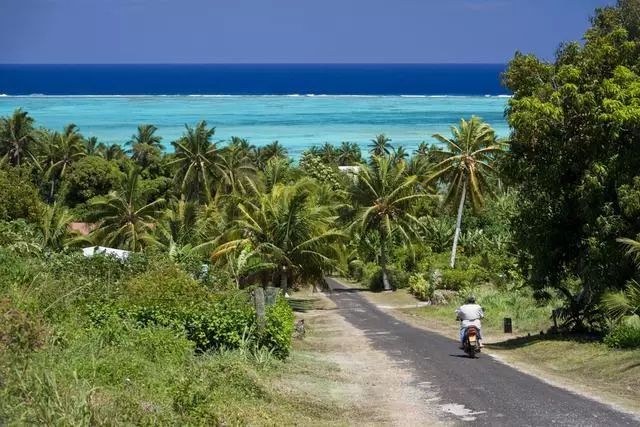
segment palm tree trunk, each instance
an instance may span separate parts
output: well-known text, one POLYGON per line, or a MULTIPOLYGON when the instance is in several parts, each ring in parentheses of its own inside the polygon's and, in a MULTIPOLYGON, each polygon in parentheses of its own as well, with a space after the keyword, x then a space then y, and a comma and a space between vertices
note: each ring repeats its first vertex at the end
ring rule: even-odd
POLYGON ((386 245, 386 238, 381 234, 381 246, 380 263, 382 274, 383 286, 385 291, 391 290, 391 286, 389 281, 387 268, 386 245))
POLYGON ((55 186, 55 180, 53 177, 52 179, 50 193, 50 201, 52 202, 54 198, 55 186))
POLYGON ((455 231, 453 244, 450 261, 450 267, 454 269, 457 249, 459 239, 461 231, 461 223, 466 194, 466 178, 464 178, 463 185, 463 189, 458 210, 456 227, 455 231))
POLYGON ((281 271, 281 278, 280 276, 281 282, 281 286, 282 291, 285 296, 287 295, 288 279, 288 275, 287 270, 285 265, 283 265, 281 271))

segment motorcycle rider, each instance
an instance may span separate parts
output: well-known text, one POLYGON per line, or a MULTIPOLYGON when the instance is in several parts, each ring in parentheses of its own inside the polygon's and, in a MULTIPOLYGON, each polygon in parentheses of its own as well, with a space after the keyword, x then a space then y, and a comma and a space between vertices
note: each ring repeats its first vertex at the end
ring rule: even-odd
POLYGON ((465 304, 456 309, 456 320, 461 321, 460 335, 461 347, 459 348, 463 348, 465 334, 468 326, 472 325, 476 327, 478 331, 478 342, 481 348, 482 346, 481 322, 480 321, 484 316, 483 310, 481 306, 477 304, 474 296, 471 295, 466 298, 465 304))

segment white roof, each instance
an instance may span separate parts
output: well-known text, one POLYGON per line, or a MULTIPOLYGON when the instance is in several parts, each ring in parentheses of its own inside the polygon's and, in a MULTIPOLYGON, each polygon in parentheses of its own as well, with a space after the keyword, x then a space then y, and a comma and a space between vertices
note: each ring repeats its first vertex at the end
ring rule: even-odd
POLYGON ((356 166, 338 166, 338 169, 342 172, 350 173, 354 174, 358 174, 360 171, 360 166, 356 166))
POLYGON ((126 260, 131 253, 128 251, 118 249, 99 246, 93 246, 89 247, 83 249, 83 255, 86 257, 90 257, 101 254, 102 255, 112 256, 113 257, 122 260, 126 260))

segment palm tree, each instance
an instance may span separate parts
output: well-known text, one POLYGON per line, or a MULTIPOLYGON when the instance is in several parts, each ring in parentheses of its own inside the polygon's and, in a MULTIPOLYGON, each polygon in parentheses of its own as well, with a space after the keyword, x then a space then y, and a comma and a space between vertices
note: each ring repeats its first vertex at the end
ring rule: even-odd
POLYGON ((131 167, 121 183, 121 188, 117 191, 112 191, 106 196, 95 199, 90 202, 91 217, 98 222, 98 226, 92 234, 93 239, 107 246, 114 246, 128 250, 136 251, 154 242, 151 232, 156 226, 156 221, 161 213, 161 207, 164 203, 164 199, 158 199, 150 203, 146 203, 146 199, 140 190, 139 183, 140 168, 131 167))
POLYGON ((318 203, 315 197, 317 185, 312 179, 303 179, 292 185, 277 184, 269 193, 260 194, 256 202, 245 202, 239 206, 240 218, 236 220, 230 235, 235 236, 231 241, 218 246, 211 256, 216 259, 240 248, 250 246, 254 255, 258 254, 264 263, 271 263, 275 268, 274 275, 279 276, 281 289, 286 292, 290 277, 294 280, 303 280, 320 279, 323 273, 332 263, 335 258, 334 248, 331 243, 345 236, 333 228, 337 218, 330 207, 318 203))
POLYGON ((117 144, 111 144, 104 149, 103 157, 107 160, 122 160, 126 158, 126 152, 122 148, 122 147, 117 144))
POLYGON ((45 178, 51 180, 50 199, 53 200, 57 180, 63 179, 70 165, 86 155, 83 139, 75 124, 71 124, 66 127, 62 133, 46 133, 42 141, 42 149, 44 153, 43 159, 46 167, 45 178))
POLYGON ((451 126, 452 138, 447 138, 437 134, 432 136, 446 146, 447 151, 437 150, 433 153, 443 159, 434 167, 435 171, 428 180, 428 182, 439 180, 447 183, 449 188, 444 203, 458 203, 458 209, 456 227, 450 261, 451 269, 455 266, 456 252, 461 230, 462 215, 468 192, 473 209, 478 210, 482 208, 484 201, 484 193, 491 191, 488 176, 494 173, 493 163, 497 157, 505 152, 505 145, 497 140, 495 132, 490 126, 474 116, 468 121, 462 119, 459 127, 451 126))
POLYGON ((357 143, 346 142, 342 142, 340 147, 338 148, 337 161, 340 166, 349 166, 356 165, 362 162, 362 156, 360 148, 357 143))
POLYGON ((274 158, 287 158, 287 151, 285 147, 277 141, 273 141, 273 142, 262 147, 258 148, 258 156, 260 161, 263 166, 270 160, 274 158))
POLYGON ((75 243, 86 241, 84 238, 79 238, 78 232, 74 232, 69 229, 70 222, 73 222, 73 217, 65 207, 60 207, 55 203, 52 205, 45 205, 42 214, 39 216, 37 226, 41 234, 42 242, 42 246, 48 248, 55 250, 61 250, 75 243))
POLYGON ((132 154, 132 160, 133 160, 144 168, 146 168, 153 162, 154 158, 158 158, 160 157, 162 145, 161 144, 162 137, 155 135, 157 128, 153 125, 148 124, 144 125, 138 125, 137 134, 132 135, 131 139, 126 144, 132 148, 128 151, 132 154))
POLYGON ((106 147, 104 143, 99 142, 97 137, 93 136, 88 138, 83 141, 85 151, 87 155, 95 156, 104 157, 104 153, 106 149, 106 147))
POLYGON ((183 198, 179 200, 172 200, 167 208, 163 212, 154 231, 155 243, 161 248, 171 252, 184 247, 193 247, 200 234, 198 224, 199 207, 197 203, 187 201, 183 198))
POLYGON ((318 153, 322 160, 327 164, 333 164, 337 163, 338 151, 332 144, 327 142, 319 148, 318 153))
POLYGON ((415 154, 419 156, 427 156, 430 150, 430 148, 428 144, 424 141, 422 142, 421 142, 416 150, 415 154))
POLYGON ((392 140, 384 134, 378 134, 375 138, 371 140, 370 151, 373 156, 379 156, 388 155, 391 153, 392 147, 390 143, 392 140))
POLYGON ((407 244, 411 244, 411 238, 415 236, 416 230, 421 228, 421 224, 411 213, 413 202, 427 195, 418 191, 416 176, 406 174, 406 167, 404 163, 397 163, 388 156, 373 156, 370 165, 362 167, 354 188, 353 198, 361 207, 359 214, 353 225, 365 234, 373 231, 379 235, 380 252, 379 263, 382 270, 384 289, 390 291, 391 285, 388 278, 387 255, 396 237, 407 244))
POLYGON ((127 142, 127 145, 134 146, 137 144, 145 144, 157 147, 158 148, 162 148, 161 142, 162 138, 161 136, 155 135, 155 133, 158 129, 157 127, 151 124, 147 124, 143 125, 139 125, 137 129, 137 134, 132 135, 131 139, 127 142))
POLYGON ((25 157, 35 161, 35 157, 32 152, 32 150, 35 140, 33 127, 34 119, 25 111, 19 108, 13 112, 12 116, 0 118, 0 152, 9 158, 11 164, 15 166, 20 166, 25 157))
POLYGON ((228 147, 243 152, 245 156, 249 158, 253 162, 255 162, 257 155, 257 151, 255 145, 252 144, 246 139, 235 136, 232 136, 228 147))
POLYGON ((264 169, 264 181, 267 193, 271 191, 276 184, 284 184, 290 177, 291 173, 290 160, 283 158, 276 158, 268 161, 264 169))
POLYGON ((397 146, 399 147, 393 149, 393 153, 392 154, 395 161, 400 162, 405 162, 409 156, 409 154, 403 146, 397 146))
POLYGON ((219 185, 219 189, 224 194, 247 194, 248 187, 252 187, 254 182, 257 177, 257 170, 247 152, 242 146, 232 144, 221 150, 216 167, 220 174, 221 180, 219 185))
MULTIPOLYGON (((618 322, 622 321, 635 327, 640 328, 640 284, 635 280, 630 280, 623 291, 615 292, 610 292, 604 295, 602 299, 602 304, 607 313, 614 321, 618 322)), ((632 257, 640 268, 640 242, 632 239, 625 238, 621 238, 617 240, 627 247, 627 255, 632 257)))
POLYGON ((180 139, 172 143, 175 148, 174 160, 168 163, 177 167, 175 179, 185 197, 189 200, 202 200, 203 196, 205 200, 210 200, 212 195, 212 182, 215 177, 219 155, 217 145, 210 140, 215 133, 215 128, 208 128, 206 121, 201 121, 194 127, 186 125, 186 132, 180 139))

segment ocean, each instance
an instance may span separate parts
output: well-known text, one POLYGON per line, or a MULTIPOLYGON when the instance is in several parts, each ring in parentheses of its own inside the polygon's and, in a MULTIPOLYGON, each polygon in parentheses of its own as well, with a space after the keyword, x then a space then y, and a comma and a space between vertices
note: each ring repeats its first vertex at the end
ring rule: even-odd
POLYGON ((216 127, 216 139, 222 141, 234 136, 245 137, 258 146, 278 139, 295 158, 310 146, 326 143, 357 142, 364 148, 376 134, 386 133, 394 144, 413 149, 422 141, 432 142, 432 133, 449 133, 449 126, 473 115, 479 116, 492 125, 502 137, 510 132, 503 116, 509 94, 500 84, 500 74, 504 69, 503 65, 395 65, 0 65, 0 117, 19 107, 29 112, 40 126, 58 129, 69 123, 77 124, 85 136, 95 136, 104 143, 125 143, 135 131, 138 124, 149 123, 156 125, 166 147, 183 133, 184 125, 203 120, 216 127))

